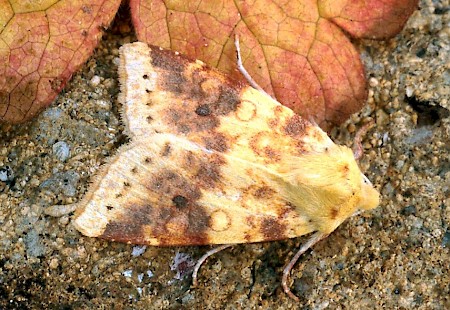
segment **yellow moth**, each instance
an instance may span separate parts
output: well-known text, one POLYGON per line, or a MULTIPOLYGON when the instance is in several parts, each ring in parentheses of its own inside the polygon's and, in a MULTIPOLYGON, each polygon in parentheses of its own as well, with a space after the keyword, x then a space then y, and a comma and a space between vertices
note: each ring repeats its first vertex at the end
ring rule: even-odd
POLYGON ((359 169, 351 149, 337 145, 317 126, 300 117, 262 91, 244 83, 234 81, 199 61, 193 61, 174 52, 137 42, 121 46, 119 73, 121 88, 119 99, 122 105, 122 115, 130 142, 119 149, 117 153, 101 170, 83 199, 75 205, 76 211, 74 223, 77 229, 86 236, 103 238, 115 241, 160 246, 191 245, 225 245, 266 241, 292 238, 315 232, 285 269, 282 282, 285 291, 292 297, 287 281, 290 270, 300 255, 315 243, 328 235, 346 219, 359 211, 371 209, 379 204, 379 195, 359 169))

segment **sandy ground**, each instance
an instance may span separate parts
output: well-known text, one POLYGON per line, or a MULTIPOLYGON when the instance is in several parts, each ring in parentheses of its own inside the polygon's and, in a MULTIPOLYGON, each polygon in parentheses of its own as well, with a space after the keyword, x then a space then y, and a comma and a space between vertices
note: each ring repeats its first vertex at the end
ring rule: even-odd
POLYGON ((70 215, 54 218, 44 214, 45 209, 56 204, 68 204, 79 200, 86 191, 96 171, 126 141, 119 113, 116 65, 119 46, 131 40, 107 34, 95 54, 74 77, 52 106, 32 122, 18 126, 0 125, 0 308, 22 309, 33 308, 68 309, 221 308, 230 309, 241 308, 276 309, 298 307, 309 309, 373 308, 400 309, 450 309, 450 165, 449 160, 450 138, 450 88, 449 1, 421 1, 421 6, 398 36, 388 42, 357 41, 369 81, 369 104, 347 123, 333 131, 332 136, 337 142, 351 146, 355 129, 368 119, 374 119, 376 124, 367 134, 364 141, 365 153, 360 165, 382 194, 381 205, 374 211, 349 219, 330 236, 301 258, 292 273, 292 289, 302 300, 297 304, 281 291, 280 282, 283 267, 306 237, 277 242, 235 246, 212 257, 201 269, 198 288, 190 289, 191 279, 186 270, 190 263, 201 256, 209 247, 163 248, 127 245, 84 237, 73 228, 70 215), (176 260, 179 270, 170 270, 176 260))

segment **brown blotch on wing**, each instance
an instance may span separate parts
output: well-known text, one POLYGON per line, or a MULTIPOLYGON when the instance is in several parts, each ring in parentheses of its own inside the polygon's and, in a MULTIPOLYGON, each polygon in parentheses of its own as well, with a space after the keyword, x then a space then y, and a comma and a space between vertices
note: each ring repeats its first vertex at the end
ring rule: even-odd
POLYGON ((165 111, 165 122, 172 127, 176 129, 176 133, 181 133, 185 134, 201 132, 208 133, 217 128, 220 124, 218 117, 225 115, 235 110, 240 101, 238 92, 233 88, 223 86, 219 86, 209 93, 204 93, 200 87, 184 91, 185 97, 180 98, 180 102, 175 103, 165 111), (202 103, 199 107, 198 102, 202 103))
MULTIPOLYGON (((240 94, 242 87, 240 83, 229 78, 199 62, 193 61, 185 57, 169 51, 161 50, 157 48, 152 48, 151 56, 152 58, 152 64, 158 74, 157 82, 159 90, 174 94, 169 96, 174 100, 168 100, 167 108, 160 112, 163 116, 164 122, 172 132, 185 134, 196 133, 203 133, 208 134, 220 125, 219 117, 224 116, 236 111, 241 103, 240 94)), ((163 100, 158 97, 154 100, 163 100)))
POLYGON ((197 154, 191 152, 187 152, 182 162, 183 166, 188 167, 193 173, 194 180, 197 184, 203 188, 208 189, 214 188, 221 178, 221 166, 225 165, 226 163, 225 159, 220 155, 216 154, 212 154, 207 158, 199 158, 197 154))
POLYGON ((220 152, 224 152, 228 150, 229 148, 228 141, 225 135, 221 133, 212 133, 209 135, 205 135, 203 139, 205 147, 210 150, 214 150, 220 152))
POLYGON ((146 186, 154 199, 151 203, 139 201, 129 201, 127 205, 122 206, 124 211, 119 218, 111 220, 107 225, 101 237, 118 241, 133 240, 134 243, 150 243, 150 239, 155 244, 162 245, 193 244, 209 244, 208 234, 211 224, 209 215, 198 202, 202 195, 199 183, 181 176, 175 171, 166 169, 156 173, 146 186))
POLYGON ((176 172, 169 170, 163 170, 155 174, 148 184, 148 188, 159 195, 152 195, 158 197, 162 202, 169 197, 171 198, 181 194, 184 197, 189 201, 193 201, 198 200, 201 196, 201 192, 199 188, 190 181, 181 176, 176 172))
POLYGON ((274 218, 266 218, 262 221, 260 230, 262 234, 265 238, 265 240, 278 240, 286 238, 286 226, 276 219, 274 218))
POLYGON ((343 177, 347 178, 348 177, 350 172, 350 168, 349 168, 348 164, 343 164, 341 167, 341 169, 343 177))
POLYGON ((151 62, 154 67, 160 68, 166 71, 163 75, 159 82, 164 86, 164 89, 174 93, 181 93, 183 90, 183 86, 188 82, 184 76, 183 72, 186 67, 189 63, 189 61, 186 57, 179 55, 175 55, 172 51, 168 50, 164 50, 154 46, 152 46, 150 52, 151 62))
POLYGON ((298 115, 295 114, 286 121, 286 126, 285 124, 284 130, 286 134, 292 137, 297 138, 305 134, 305 129, 307 126, 311 126, 311 124, 310 124, 298 115))
MULTIPOLYGON (((124 242, 128 240, 132 240, 137 243, 145 243, 146 236, 144 231, 143 226, 148 225, 154 221, 154 218, 152 218, 152 214, 148 211, 153 209, 150 205, 146 205, 142 206, 129 206, 127 209, 127 213, 118 220, 113 221, 109 221, 100 237, 103 238, 121 242, 124 242)), ((108 211, 113 210, 113 207, 108 206, 108 211)))
POLYGON ((274 162, 276 162, 280 160, 281 156, 280 152, 277 150, 269 146, 268 146, 264 148, 264 153, 266 157, 270 159, 274 162))
POLYGON ((258 199, 269 199, 275 194, 275 190, 272 190, 274 189, 270 187, 265 185, 261 186, 252 185, 247 189, 248 193, 249 193, 258 199))
POLYGON ((194 204, 186 208, 180 209, 175 206, 160 205, 156 206, 146 205, 132 205, 127 207, 127 213, 119 220, 109 222, 106 226, 101 238, 122 242, 130 240, 137 244, 148 244, 150 239, 156 239, 158 245, 203 245, 209 243, 208 234, 210 223, 210 217, 200 205, 194 204))

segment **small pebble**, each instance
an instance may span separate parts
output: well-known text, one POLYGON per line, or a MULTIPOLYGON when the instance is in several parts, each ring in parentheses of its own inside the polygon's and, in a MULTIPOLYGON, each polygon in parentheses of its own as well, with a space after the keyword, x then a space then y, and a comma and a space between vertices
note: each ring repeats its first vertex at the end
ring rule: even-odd
POLYGON ((54 144, 52 148, 55 156, 59 161, 64 162, 70 157, 70 147, 67 143, 63 141, 59 141, 54 144))
POLYGON ((144 245, 142 246, 134 246, 132 250, 132 256, 135 257, 142 255, 145 251, 147 247, 144 245))
POLYGON ((14 173, 11 167, 9 166, 5 166, 0 168, 0 181, 5 182, 11 182, 14 178, 14 173))
POLYGON ((99 76, 95 75, 91 78, 90 83, 90 85, 94 87, 98 86, 99 85, 101 80, 99 76))
POLYGON ((59 264, 59 262, 57 258, 52 258, 50 261, 49 265, 50 269, 54 269, 58 268, 59 264))
POLYGON ((128 270, 126 270, 122 272, 123 276, 127 277, 131 277, 132 275, 132 270, 130 269, 128 270))

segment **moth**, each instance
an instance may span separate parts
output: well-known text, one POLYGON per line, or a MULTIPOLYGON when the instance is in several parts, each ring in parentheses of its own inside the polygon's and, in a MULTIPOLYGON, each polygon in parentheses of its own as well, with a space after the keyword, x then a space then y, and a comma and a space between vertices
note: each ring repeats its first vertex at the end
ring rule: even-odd
MULTIPOLYGON (((262 91, 246 83, 233 80, 198 60, 194 61, 178 53, 137 42, 121 46, 119 68, 121 113, 130 142, 122 147, 101 169, 83 199, 72 207, 76 209, 74 225, 82 234, 114 241, 158 246, 223 245, 218 250, 233 244, 260 242, 293 238, 315 232, 284 269, 282 284, 285 292, 295 299, 295 295, 289 290, 288 277, 291 269, 300 255, 317 242, 330 234, 347 218, 360 211, 375 208, 379 202, 379 194, 360 170, 350 148, 334 144, 327 134, 316 125, 304 119, 262 91)), ((239 58, 241 72, 248 75, 239 58)), ((200 259, 199 264, 217 249, 200 259)), ((247 76, 251 84, 255 83, 247 76)), ((196 281, 197 268, 194 275, 196 281)))

